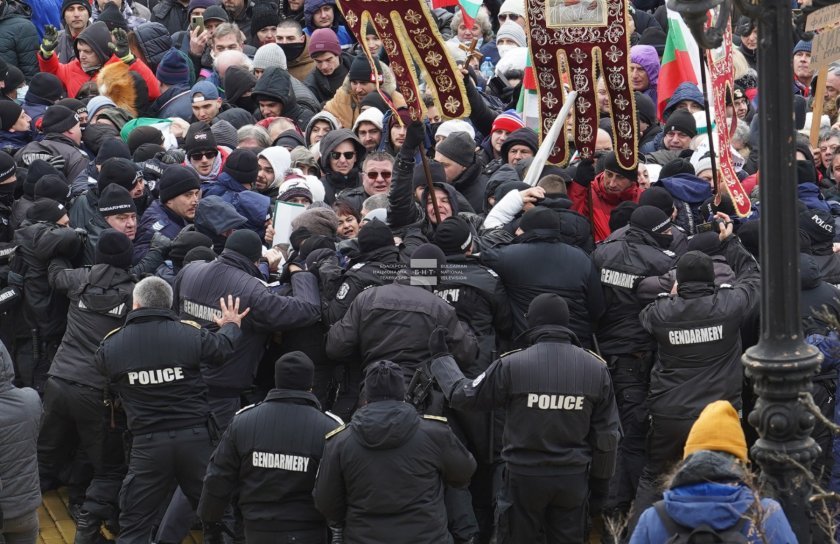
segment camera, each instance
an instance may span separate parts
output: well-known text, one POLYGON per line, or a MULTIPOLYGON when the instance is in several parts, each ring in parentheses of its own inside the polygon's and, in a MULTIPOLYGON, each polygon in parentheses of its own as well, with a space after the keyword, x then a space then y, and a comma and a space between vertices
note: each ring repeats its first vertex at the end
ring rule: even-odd
POLYGON ((697 233, 711 232, 720 233, 720 226, 725 224, 725 221, 719 218, 712 219, 712 221, 698 225, 696 229, 697 233))

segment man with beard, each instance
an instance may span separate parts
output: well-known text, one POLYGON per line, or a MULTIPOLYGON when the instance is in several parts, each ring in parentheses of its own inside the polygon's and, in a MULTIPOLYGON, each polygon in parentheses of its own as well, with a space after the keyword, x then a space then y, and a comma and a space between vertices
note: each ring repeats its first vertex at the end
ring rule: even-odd
POLYGON ((179 165, 168 166, 159 180, 160 194, 159 199, 153 202, 142 216, 134 244, 134 262, 138 262, 144 257, 148 250, 154 234, 158 232, 171 240, 175 238, 182 229, 194 220, 199 198, 200 180, 194 171, 179 165))
POLYGON ((61 61, 66 63, 76 58, 76 52, 74 47, 74 43, 84 29, 88 26, 91 15, 91 8, 90 3, 85 0, 65 0, 62 4, 62 18, 63 28, 58 35, 58 46, 56 51, 61 61))

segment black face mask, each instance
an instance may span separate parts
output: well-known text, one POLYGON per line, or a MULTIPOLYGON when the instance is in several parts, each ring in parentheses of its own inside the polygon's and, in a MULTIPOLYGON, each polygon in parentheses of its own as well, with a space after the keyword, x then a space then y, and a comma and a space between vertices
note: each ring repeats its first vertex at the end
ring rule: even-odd
POLYGON ((14 200, 15 183, 9 183, 5 184, 0 184, 0 203, 11 204, 14 200))
POLYGON ((245 110, 249 112, 253 112, 257 109, 258 105, 256 101, 251 95, 247 97, 242 97, 236 102, 236 106, 245 110))
POLYGON ((804 160, 796 160, 797 183, 816 183, 817 179, 814 164, 812 161, 804 160))
POLYGON ((302 53, 305 47, 305 43, 282 43, 284 44, 279 44, 289 62, 296 60, 302 53))
POLYGON ((657 243, 661 249, 668 249, 671 245, 673 241, 673 235, 669 234, 656 234, 652 233, 651 235, 657 243))
POLYGON ((438 129, 442 124, 442 122, 438 122, 436 123, 430 123, 430 130, 432 135, 436 134, 436 133, 438 129))

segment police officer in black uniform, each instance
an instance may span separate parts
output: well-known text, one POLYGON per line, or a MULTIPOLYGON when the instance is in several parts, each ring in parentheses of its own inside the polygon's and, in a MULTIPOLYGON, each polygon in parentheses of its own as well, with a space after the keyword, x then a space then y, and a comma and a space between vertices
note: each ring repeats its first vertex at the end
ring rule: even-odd
POLYGON ((213 526, 219 528, 225 509, 234 493, 238 490, 238 505, 244 519, 246 541, 250 544, 271 544, 281 542, 294 542, 302 544, 323 544, 327 538, 327 526, 323 516, 316 510, 312 493, 325 442, 325 436, 341 424, 340 420, 324 414, 312 391, 315 364, 303 353, 298 351, 283 355, 275 364, 275 389, 271 390, 263 402, 243 409, 235 416, 223 436, 208 465, 198 513, 206 528, 213 526))
POLYGON ((506 463, 502 493, 497 502, 497 539, 500 544, 540 542, 540 534, 544 532, 547 544, 583 542, 587 517, 587 499, 591 492, 593 501, 602 500, 613 472, 621 430, 610 375, 603 360, 582 348, 574 334, 568 329, 569 309, 564 299, 558 295, 545 293, 536 297, 528 308, 528 337, 532 347, 503 356, 473 381, 465 377, 448 351, 445 328, 437 328, 430 337, 429 349, 434 355, 431 370, 453 407, 476 410, 504 407, 506 411, 503 458, 506 463))
POLYGON ((653 359, 654 339, 641 325, 638 318, 640 311, 651 300, 641 300, 637 291, 638 282, 649 276, 659 276, 667 272, 674 264, 676 255, 669 249, 672 243, 671 220, 661 209, 646 205, 633 210, 628 227, 623 233, 600 244, 593 254, 593 261, 599 270, 607 307, 600 322, 597 337, 601 354, 607 361, 613 378, 624 437, 621 444, 615 476, 610 486, 610 497, 605 507, 611 513, 625 513, 629 510, 645 461, 645 439, 648 427, 646 410, 644 406, 653 359))
POLYGON ((239 299, 220 300, 221 312, 215 323, 219 326, 218 334, 208 331, 191 322, 181 321, 171 309, 173 300, 172 288, 162 278, 150 277, 138 283, 133 292, 133 304, 124 326, 105 337, 96 355, 96 366, 105 377, 112 393, 119 397, 126 412, 128 428, 133 437, 128 472, 120 492, 120 544, 148 543, 161 513, 161 507, 178 484, 195 509, 198 503, 208 460, 213 450, 216 431, 207 400, 207 389, 201 375, 201 364, 222 364, 231 355, 240 336, 240 324, 250 309, 239 312, 239 299))
POLYGON ((715 287, 712 257, 699 251, 689 251, 680 258, 676 271, 677 285, 674 294, 663 294, 653 303, 644 308, 640 315, 641 325, 656 338, 657 353, 651 376, 648 406, 651 428, 647 438, 647 462, 641 476, 628 532, 632 532, 642 512, 660 498, 660 477, 682 458, 684 444, 695 420, 709 403, 718 400, 727 400, 738 410, 742 410, 741 393, 743 381, 741 327, 755 309, 758 301, 760 276, 758 263, 733 234, 732 221, 725 214, 718 212, 722 253, 737 275, 734 285, 725 284, 715 287))

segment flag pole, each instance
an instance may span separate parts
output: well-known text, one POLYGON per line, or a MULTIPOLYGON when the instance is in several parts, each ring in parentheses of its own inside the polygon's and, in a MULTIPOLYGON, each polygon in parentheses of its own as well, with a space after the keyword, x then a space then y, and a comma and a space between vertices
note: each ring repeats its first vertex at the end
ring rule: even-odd
MULTIPOLYGON (((719 186, 719 177, 717 167, 717 160, 716 156, 711 117, 711 106, 708 94, 706 71, 706 67, 705 50, 700 48, 699 53, 702 90, 704 98, 704 110, 706 121, 707 131, 707 135, 709 146, 709 152, 713 177, 713 194, 717 195, 719 186)), ((726 116, 726 111, 721 113, 726 116)))
POLYGON ((537 152, 534 157, 523 182, 531 186, 536 186, 543 168, 555 146, 557 140, 564 129, 565 123, 574 102, 577 97, 577 91, 572 91, 566 95, 566 100, 560 112, 554 122, 552 126, 547 132, 537 152))

